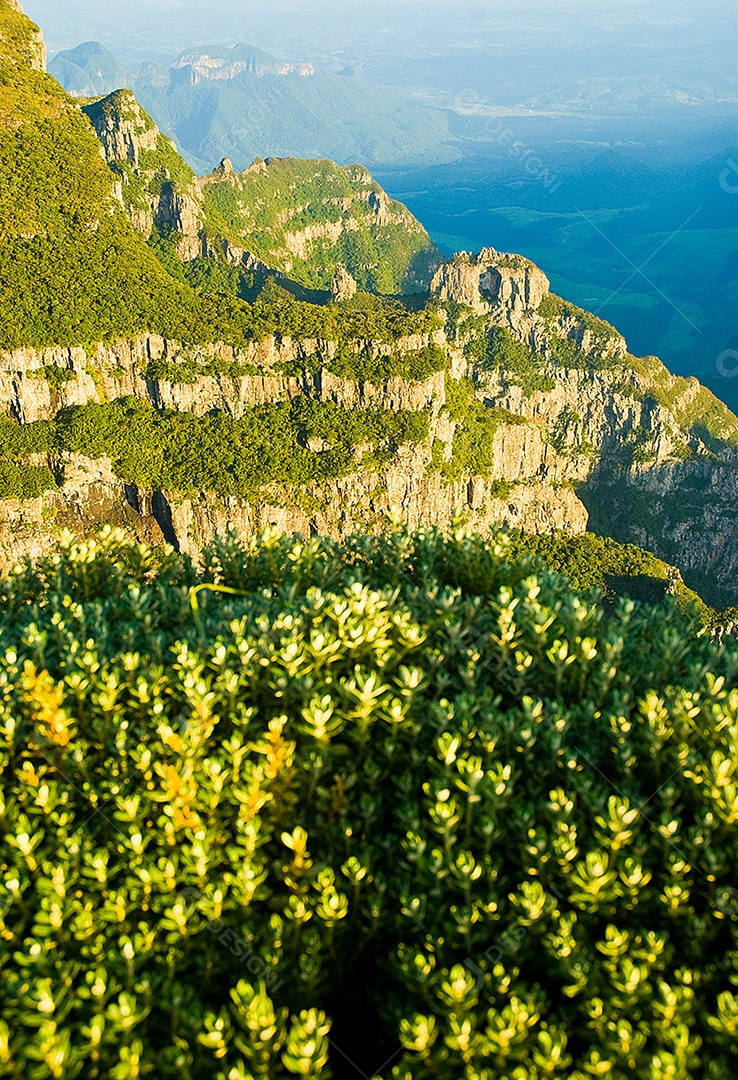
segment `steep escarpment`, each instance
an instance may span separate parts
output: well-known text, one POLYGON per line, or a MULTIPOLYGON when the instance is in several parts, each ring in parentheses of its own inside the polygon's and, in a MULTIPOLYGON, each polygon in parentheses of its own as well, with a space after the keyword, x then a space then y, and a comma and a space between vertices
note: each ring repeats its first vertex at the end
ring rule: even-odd
POLYGON ((490 406, 503 408, 545 427, 547 439, 569 463, 567 478, 589 511, 591 528, 625 542, 640 544, 682 567, 691 583, 718 603, 733 602, 738 561, 735 507, 738 502, 738 419, 695 379, 673 377, 656 357, 640 359, 629 355, 624 339, 608 324, 550 294, 545 276, 527 260, 486 249, 477 258, 462 254, 440 270, 432 288, 452 314, 446 324, 464 340, 465 355, 473 357, 476 389, 490 406))
POLYGON ((716 603, 734 601, 737 557, 733 507, 738 496, 738 420, 694 380, 674 379, 656 358, 636 359, 613 327, 551 294, 546 276, 526 258, 489 249, 440 263, 423 230, 358 167, 343 170, 327 162, 270 161, 238 174, 227 163, 200 182, 127 90, 85 107, 85 114, 35 65, 34 30, 3 0, 0 15, 24 32, 4 38, 3 74, 12 90, 0 137, 0 218, 6 239, 0 258, 0 556, 6 563, 49 544, 68 526, 84 534, 109 520, 192 553, 228 527, 245 535, 271 522, 287 528, 343 536, 357 527, 379 529, 394 508, 408 523, 448 525, 460 514, 483 531, 501 522, 531 531, 583 532, 589 524, 621 541, 640 543, 684 569, 685 579, 716 603), (422 255, 427 297, 410 301, 380 295, 415 271, 422 255))
POLYGON ((183 263, 207 260, 250 274, 274 272, 309 289, 328 292, 337 273, 347 272, 360 288, 382 294, 423 293, 442 260, 426 231, 405 207, 391 199, 361 166, 340 167, 332 162, 291 159, 258 160, 241 174, 236 172, 227 158, 209 175, 199 180, 179 155, 173 142, 163 135, 129 90, 119 91, 83 108, 101 142, 107 162, 119 180, 118 194, 135 227, 147 240, 162 239, 183 263))
MULTIPOLYGON (((588 516, 576 495, 565 484, 566 466, 535 426, 503 410, 487 411, 475 396, 463 356, 437 331, 360 352, 332 342, 264 340, 241 352, 225 346, 192 349, 153 336, 97 350, 92 356, 79 349, 0 353, 0 394, 9 416, 1 430, 8 462, 14 456, 20 470, 45 467, 60 487, 23 503, 24 536, 28 535, 29 513, 44 536, 64 525, 93 526, 117 504, 116 520, 151 538, 152 523, 166 517, 165 537, 183 550, 193 551, 230 526, 245 535, 270 522, 301 531, 345 535, 360 525, 376 528, 393 508, 412 523, 447 525, 462 511, 481 529, 500 521, 532 531, 559 530, 576 534, 585 530, 588 516), (470 439, 484 437, 483 461, 468 461, 470 439), (249 440, 234 457, 232 446, 249 440)), ((16 554, 9 527, 2 541, 7 559, 16 554)), ((9 504, 11 525, 17 507, 9 504)))

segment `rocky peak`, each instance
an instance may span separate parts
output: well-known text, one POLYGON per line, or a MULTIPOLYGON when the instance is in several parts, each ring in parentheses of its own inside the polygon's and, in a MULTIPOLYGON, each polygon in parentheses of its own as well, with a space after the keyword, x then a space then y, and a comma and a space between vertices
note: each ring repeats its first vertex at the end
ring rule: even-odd
POLYGON ((331 289, 331 294, 334 301, 338 303, 352 299, 356 294, 358 290, 357 282, 344 266, 339 266, 336 272, 331 289))
POLYGON ((153 121, 138 103, 131 90, 124 89, 116 91, 99 101, 84 107, 82 111, 88 116, 102 145, 105 157, 109 164, 125 161, 137 168, 139 164, 141 152, 145 150, 155 150, 161 134, 153 121))
POLYGON ((470 307, 478 314, 505 314, 507 322, 513 325, 526 313, 534 312, 551 286, 545 274, 531 262, 520 255, 500 253, 491 248, 485 248, 476 256, 462 252, 440 267, 431 284, 431 295, 438 300, 448 300, 470 307))
POLYGON ((225 180, 235 176, 235 171, 232 162, 228 157, 223 158, 213 175, 219 180, 225 180))

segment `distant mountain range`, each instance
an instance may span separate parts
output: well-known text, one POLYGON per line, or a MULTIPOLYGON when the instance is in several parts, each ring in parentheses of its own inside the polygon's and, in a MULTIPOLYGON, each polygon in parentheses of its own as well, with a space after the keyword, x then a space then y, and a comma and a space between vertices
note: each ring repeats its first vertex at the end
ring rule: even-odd
POLYGON ((55 56, 48 69, 69 93, 78 98, 98 97, 124 87, 134 90, 139 101, 176 140, 184 157, 196 171, 206 171, 227 155, 240 171, 258 156, 296 156, 332 159, 340 163, 394 164, 433 164, 458 158, 445 114, 415 102, 408 94, 372 83, 358 69, 348 68, 341 75, 315 68, 309 63, 287 64, 259 49, 240 44, 234 48, 208 47, 182 53, 171 65, 147 63, 128 69, 99 43, 89 42, 55 56))

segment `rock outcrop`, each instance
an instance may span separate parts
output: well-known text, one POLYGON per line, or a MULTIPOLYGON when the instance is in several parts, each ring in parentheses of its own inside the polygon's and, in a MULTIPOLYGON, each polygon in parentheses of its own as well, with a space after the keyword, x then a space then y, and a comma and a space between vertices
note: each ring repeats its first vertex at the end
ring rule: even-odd
POLYGON ((461 252, 439 268, 431 283, 431 296, 440 301, 450 301, 470 308, 478 314, 497 315, 496 323, 506 322, 511 328, 519 329, 522 321, 539 307, 541 300, 549 292, 550 282, 541 270, 523 256, 497 253, 493 248, 485 248, 476 256, 461 252))
POLYGON ((116 193, 137 230, 148 240, 156 228, 161 235, 172 237, 177 255, 186 263, 201 255, 206 247, 206 215, 203 197, 193 174, 179 156, 174 143, 163 135, 129 89, 114 92, 101 100, 83 107, 83 112, 88 116, 100 141, 105 159, 117 177, 116 193))
POLYGON ((83 108, 83 112, 88 116, 101 143, 106 161, 110 164, 126 162, 138 169, 143 151, 156 151, 161 133, 138 103, 132 91, 121 89, 94 103, 83 108))
POLYGON ((358 290, 358 286, 355 280, 344 266, 339 266, 334 277, 331 289, 331 295, 334 302, 339 303, 351 300, 356 294, 358 290))

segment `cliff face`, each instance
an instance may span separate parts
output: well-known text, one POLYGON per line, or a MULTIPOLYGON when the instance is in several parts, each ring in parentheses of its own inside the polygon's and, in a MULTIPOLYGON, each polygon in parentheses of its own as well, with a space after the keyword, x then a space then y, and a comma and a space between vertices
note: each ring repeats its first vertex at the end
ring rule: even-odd
MULTIPOLYGON (((105 158, 119 180, 119 196, 134 225, 147 240, 155 232, 173 242, 178 257, 187 263, 201 256, 250 271, 275 272, 307 288, 329 291, 338 270, 346 270, 360 287, 387 294, 424 292, 442 259, 425 230, 404 206, 390 199, 362 166, 340 167, 331 162, 290 159, 258 160, 242 173, 236 173, 227 158, 208 176, 198 179, 128 90, 121 90, 83 108, 101 142, 105 158)), ((222 68, 213 66, 210 77, 219 79, 222 68)))
POLYGON ((3 504, 2 552, 6 561, 30 544, 44 544, 63 523, 83 530, 102 520, 116 520, 146 537, 161 536, 190 553, 229 526, 246 535, 269 522, 308 533, 319 531, 339 537, 359 525, 374 529, 394 506, 409 523, 448 525, 460 511, 479 529, 501 522, 534 531, 583 531, 589 519, 597 530, 646 547, 686 570, 686 579, 714 599, 729 601, 738 559, 734 506, 738 496, 738 421, 695 381, 672 378, 658 361, 629 358, 622 338, 611 329, 549 296, 545 277, 527 261, 489 251, 470 269, 465 257, 446 271, 445 301, 471 300, 464 310, 492 335, 500 329, 526 348, 535 363, 533 387, 511 364, 475 355, 462 323, 430 335, 372 347, 376 354, 410 354, 430 345, 445 350, 448 368, 419 381, 395 376, 376 383, 338 376, 329 369, 340 350, 336 342, 268 338, 239 351, 222 345, 186 347, 153 335, 98 348, 90 356, 82 349, 18 350, 0 353, 0 399, 7 414, 25 423, 49 419, 68 407, 133 395, 156 408, 203 415, 217 409, 239 419, 255 406, 307 397, 352 411, 371 408, 430 413, 429 437, 419 446, 400 448, 391 464, 379 472, 363 471, 323 483, 265 488, 255 500, 139 489, 113 473, 109 462, 83 462, 73 455, 61 455, 48 462, 64 480, 62 489, 25 504, 3 504), (461 380, 473 388, 475 398, 501 418, 491 437, 491 467, 485 476, 443 474, 443 462, 451 462, 460 421, 449 404, 449 387, 461 380))
POLYGON ((117 525, 152 544, 170 543, 180 551, 195 555, 216 536, 232 529, 247 538, 270 524, 305 536, 317 533, 340 538, 357 530, 383 531, 390 513, 397 513, 413 527, 432 524, 446 529, 460 513, 472 526, 484 532, 501 523, 535 533, 558 529, 573 534, 585 532, 588 513, 574 493, 542 482, 521 486, 500 498, 492 480, 479 478, 447 484, 438 476, 428 476, 426 455, 402 453, 381 475, 361 472, 323 483, 295 487, 276 486, 264 491, 258 500, 241 500, 202 492, 191 495, 140 488, 117 477, 108 460, 67 456, 63 462, 67 479, 59 490, 28 500, 0 500, 0 568, 6 569, 27 556, 34 558, 50 549, 64 529, 84 536, 102 524, 117 525))
POLYGON ((172 86, 195 85, 205 82, 231 80, 241 75, 249 75, 255 77, 296 75, 302 77, 313 77, 316 71, 311 63, 285 63, 260 50, 244 46, 237 46, 232 49, 209 48, 205 50, 195 50, 181 54, 171 69, 172 86))
POLYGON ((105 345, 0 350, 1 490, 30 497, 0 500, 0 564, 45 549, 65 526, 84 533, 109 520, 192 552, 230 525, 245 534, 268 523, 339 536, 357 527, 380 528, 392 506, 411 524, 448 525, 460 511, 480 530, 503 522, 536 531, 582 531, 590 522, 605 535, 642 544, 684 569, 686 581, 715 603, 735 601, 738 554, 734 509, 738 494, 738 420, 696 381, 673 378, 655 358, 635 359, 613 327, 551 295, 545 274, 523 257, 487 250, 441 264, 421 226, 379 188, 363 168, 294 160, 260 161, 238 175, 227 161, 203 182, 198 180, 127 90, 80 110, 37 66, 36 29, 9 0, 0 0, 0 72, 11 90, 0 102, 4 245, 0 246, 0 340, 10 343, 108 341, 105 345), (176 275, 187 276, 173 256, 222 283, 232 269, 255 274, 286 266, 308 286, 333 291, 333 307, 300 304, 271 289, 254 307, 220 296, 200 297, 165 271, 153 248, 176 275), (432 312, 379 296, 351 296, 357 284, 379 295, 413 279, 430 287, 432 312), (184 465, 179 471, 164 468, 160 441, 174 430, 184 465), (219 447, 230 473, 200 467, 211 446, 219 447), (148 442, 128 426, 131 415, 148 425, 148 442), (108 406, 126 396, 145 405, 108 406), (216 343, 221 332, 240 347, 216 343), (48 157, 50 131, 58 157, 48 157), (49 421, 30 432, 17 426, 49 421))
MULTIPOLYGON (((572 490, 563 485, 569 466, 546 441, 538 424, 502 422, 493 435, 493 466, 488 475, 447 480, 431 465, 440 445, 444 459, 451 459, 457 422, 448 414, 446 392, 448 374, 442 370, 418 382, 395 376, 377 384, 338 376, 309 362, 318 355, 327 366, 338 351, 335 343, 267 339, 239 352, 222 345, 190 350, 152 335, 97 350, 91 357, 82 349, 18 350, 0 353, 0 398, 10 416, 24 423, 52 419, 63 409, 132 395, 157 408, 203 415, 217 409, 239 419, 252 407, 302 397, 333 403, 348 412, 366 409, 430 413, 429 436, 419 447, 400 447, 390 465, 380 471, 361 471, 323 483, 266 487, 255 501, 224 498, 205 492, 186 494, 141 489, 115 474, 109 460, 92 461, 73 454, 50 455, 42 461, 64 478, 61 488, 33 500, 0 502, 0 561, 7 563, 44 549, 62 527, 82 532, 109 520, 150 540, 166 541, 191 554, 229 527, 246 536, 269 523, 308 534, 318 532, 340 537, 359 527, 380 528, 393 508, 411 525, 432 524, 448 526, 459 512, 481 530, 501 522, 532 531, 583 532, 587 523, 587 511, 572 490), (188 382, 151 379, 151 365, 159 361, 188 372, 188 382), (220 374, 191 375, 193 365, 205 371, 216 362, 250 371, 237 377, 220 374), (302 365, 307 369, 301 376, 283 374, 302 365), (64 380, 48 376, 50 371, 65 371, 64 380)), ((394 348, 409 354, 432 343, 427 337, 401 339, 394 348)), ((463 355, 446 344, 457 378, 468 371, 463 355)), ((435 345, 446 337, 437 333, 435 345)))

